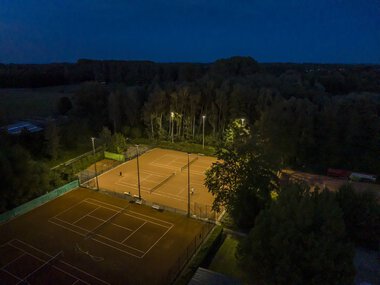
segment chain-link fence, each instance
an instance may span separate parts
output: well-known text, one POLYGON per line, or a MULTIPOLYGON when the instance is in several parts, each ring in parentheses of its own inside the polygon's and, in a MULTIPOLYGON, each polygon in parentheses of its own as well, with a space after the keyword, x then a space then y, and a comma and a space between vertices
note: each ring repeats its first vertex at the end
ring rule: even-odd
POLYGON ((210 232, 215 225, 208 223, 204 223, 201 229, 190 243, 182 253, 180 253, 177 259, 171 268, 168 272, 166 276, 164 284, 173 284, 174 282, 185 267, 196 252, 210 232))
MULTIPOLYGON (((79 172, 78 175, 79 184, 83 187, 92 189, 96 189, 96 185, 95 176, 99 175, 116 167, 125 162, 120 159, 116 160, 110 159, 104 160, 105 156, 103 150, 100 154, 96 153, 96 159, 91 166, 86 169, 79 172), (96 164, 96 173, 95 170, 95 162, 96 164)), ((137 148, 134 146, 130 146, 127 150, 123 155, 125 156, 125 161, 131 160, 137 157, 137 148)), ((139 148, 139 155, 144 153, 151 149, 151 146, 141 145, 139 148)))

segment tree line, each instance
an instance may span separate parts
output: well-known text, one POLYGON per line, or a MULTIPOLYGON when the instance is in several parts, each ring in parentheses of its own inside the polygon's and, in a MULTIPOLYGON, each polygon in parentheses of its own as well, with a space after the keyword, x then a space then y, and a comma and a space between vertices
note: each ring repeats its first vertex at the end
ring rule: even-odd
MULTIPOLYGON (((202 143, 204 128, 205 145, 218 146, 226 135, 227 126, 237 120, 243 120, 252 131, 260 135, 265 149, 281 158, 281 166, 323 172, 329 167, 344 168, 378 174, 379 164, 379 113, 380 75, 378 66, 303 64, 262 64, 249 57, 234 57, 207 64, 192 64, 188 63, 166 64, 147 62, 102 61, 80 60, 74 64, 24 65, 0 65, 0 87, 33 87, 73 83, 82 83, 79 89, 72 97, 62 97, 57 104, 57 111, 65 120, 48 121, 42 134, 30 134, 24 131, 19 137, 3 137, 11 146, 23 147, 30 155, 30 159, 36 161, 55 161, 66 150, 74 151, 84 143, 90 147, 89 137, 100 137, 105 128, 128 139, 144 137, 156 140, 202 143)), ((116 135, 117 141, 123 137, 116 135)))

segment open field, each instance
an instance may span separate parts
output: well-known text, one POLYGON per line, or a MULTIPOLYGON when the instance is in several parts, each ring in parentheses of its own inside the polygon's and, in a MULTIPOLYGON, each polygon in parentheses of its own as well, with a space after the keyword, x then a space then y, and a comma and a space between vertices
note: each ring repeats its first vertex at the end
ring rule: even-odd
MULTIPOLYGON (((140 156, 139 160, 140 170, 140 186, 142 199, 151 202, 187 211, 188 191, 188 170, 186 166, 188 159, 187 153, 177 151, 160 149, 153 149, 140 156)), ((98 180, 100 189, 105 189, 121 193, 127 193, 132 196, 138 196, 138 190, 137 159, 134 159, 122 164, 103 174, 99 175, 98 180)), ((217 158, 192 154, 190 157, 190 196, 191 208, 193 209, 201 205, 207 205, 207 211, 211 211, 211 206, 213 201, 213 197, 204 185, 205 172, 217 158)), ((98 167, 102 167, 103 161, 97 164, 98 167)))
POLYGON ((326 176, 296 171, 290 170, 283 170, 282 172, 288 174, 290 180, 301 181, 306 181, 309 185, 313 186, 317 186, 320 188, 326 187, 333 191, 337 191, 339 188, 341 186, 348 183, 352 185, 358 192, 362 191, 369 190, 375 193, 380 200, 380 186, 379 184, 359 182, 350 181, 346 179, 342 179, 326 176))
POLYGON ((56 110, 57 103, 60 98, 65 96, 68 97, 72 96, 79 87, 79 85, 69 85, 65 86, 59 86, 40 88, 0 88, 0 112, 1 116, 6 118, 9 121, 28 118, 36 116, 48 116, 53 114, 56 110))
POLYGON ((182 255, 188 251, 192 253, 213 226, 168 212, 160 212, 148 207, 129 203, 125 200, 107 196, 84 188, 79 188, 60 197, 0 226, 0 284, 17 284, 26 281, 30 284, 168 284, 187 257, 182 255))

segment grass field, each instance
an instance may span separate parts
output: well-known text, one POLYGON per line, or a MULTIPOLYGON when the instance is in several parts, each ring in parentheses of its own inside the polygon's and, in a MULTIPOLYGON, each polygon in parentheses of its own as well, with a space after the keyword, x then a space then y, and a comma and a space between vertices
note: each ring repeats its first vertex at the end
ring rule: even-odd
POLYGON ((227 234, 227 235, 223 243, 214 257, 209 267, 209 269, 223 274, 227 276, 232 277, 245 282, 245 284, 249 284, 250 280, 246 273, 242 270, 238 264, 236 256, 237 245, 242 238, 234 235, 227 234))
MULTIPOLYGON (((140 156, 139 160, 140 170, 140 186, 141 196, 143 200, 153 203, 179 209, 183 211, 187 211, 188 195, 188 170, 186 166, 188 161, 188 157, 187 153, 172 150, 154 149, 140 156)), ((213 201, 213 197, 204 185, 205 172, 217 158, 192 154, 190 157, 190 201, 192 214, 204 217, 210 217, 216 214, 210 210, 213 201)), ((121 193, 127 193, 132 196, 138 196, 138 186, 137 163, 136 158, 116 167, 109 171, 102 174, 98 177, 99 188, 121 193)), ((96 167, 101 168, 103 162, 99 162, 96 167)), ((94 186, 94 179, 92 182, 94 186)))
POLYGON ((53 114, 56 110, 56 106, 59 98, 66 96, 68 97, 72 96, 79 87, 79 85, 70 85, 66 86, 59 86, 39 88, 0 88, 0 114, 8 121, 23 119, 35 116, 48 116, 53 114))
POLYGON ((180 268, 178 263, 185 260, 184 253, 195 250, 212 226, 183 216, 167 212, 160 212, 148 207, 129 203, 125 200, 107 196, 88 189, 79 188, 0 226, 0 284, 17 284, 26 281, 32 284, 167 284, 180 268))

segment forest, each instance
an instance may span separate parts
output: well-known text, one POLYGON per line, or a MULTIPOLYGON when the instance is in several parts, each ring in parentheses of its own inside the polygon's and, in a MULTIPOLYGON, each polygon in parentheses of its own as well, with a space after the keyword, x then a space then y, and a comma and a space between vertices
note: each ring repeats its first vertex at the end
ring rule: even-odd
MULTIPOLYGON (((57 101, 56 112, 52 116, 58 119, 47 122, 43 135, 23 133, 14 138, 2 132, 0 142, 1 176, 9 178, 9 189, 19 189, 15 181, 24 175, 35 177, 34 172, 5 167, 8 163, 14 165, 53 162, 60 157, 62 151, 76 149, 83 140, 88 141, 91 136, 99 137, 109 132, 130 140, 145 138, 151 141, 166 141, 202 143, 203 127, 205 131, 205 145, 218 146, 226 135, 226 127, 235 120, 242 120, 264 143, 265 149, 280 158, 283 167, 325 174, 328 167, 379 174, 380 138, 380 66, 374 65, 301 64, 285 63, 259 63, 251 57, 234 57, 218 60, 212 63, 158 63, 143 61, 99 61, 82 59, 75 63, 64 63, 37 65, 0 64, 0 88, 34 88, 59 85, 76 84, 81 85, 73 96, 63 97, 57 101), (17 147, 23 149, 25 155, 14 155, 15 151, 9 151, 17 147)), ((43 191, 49 187, 48 178, 35 182, 41 184, 43 191)), ((0 211, 15 206, 14 202, 3 202, 0 211)), ((12 123, 0 114, 1 125, 12 123)), ((24 200, 22 195, 18 195, 18 200, 24 200)), ((3 201, 13 200, 7 196, 3 201)), ((45 171, 41 165, 40 173, 45 171)))

